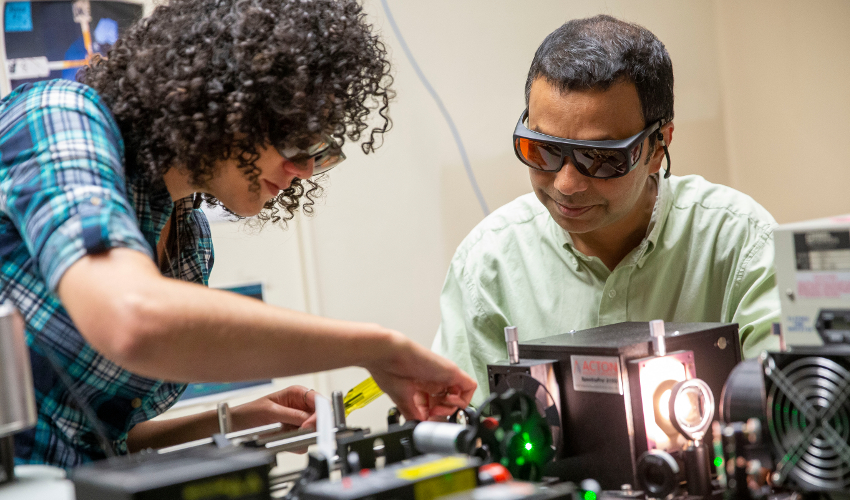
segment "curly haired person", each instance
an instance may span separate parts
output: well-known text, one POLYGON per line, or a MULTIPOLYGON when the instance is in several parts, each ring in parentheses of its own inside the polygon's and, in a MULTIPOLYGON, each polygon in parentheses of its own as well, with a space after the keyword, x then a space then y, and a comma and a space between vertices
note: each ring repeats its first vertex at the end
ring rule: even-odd
MULTIPOLYGON (((351 365, 365 367, 410 419, 444 415, 469 402, 476 384, 453 363, 421 347, 398 332, 373 324, 326 319, 280 308, 206 286, 213 260, 209 225, 199 207, 202 202, 220 205, 236 216, 284 222, 299 208, 307 212, 322 189, 311 179, 342 161, 341 144, 362 139, 363 153, 372 152, 390 125, 386 112, 392 95, 387 54, 355 0, 173 0, 127 30, 105 58, 95 59, 80 76, 81 83, 58 80, 22 85, 0 103, 0 302, 12 302, 24 317, 39 410, 37 427, 16 436, 17 461, 70 467, 106 456, 109 447, 119 453, 166 446, 210 435, 218 428, 212 413, 162 421, 150 421, 174 403, 189 381, 235 381, 285 376, 351 365), (367 124, 376 109, 379 126, 367 124)), ((232 410, 235 429, 280 421, 290 428, 314 425, 314 392, 297 385, 232 410)))

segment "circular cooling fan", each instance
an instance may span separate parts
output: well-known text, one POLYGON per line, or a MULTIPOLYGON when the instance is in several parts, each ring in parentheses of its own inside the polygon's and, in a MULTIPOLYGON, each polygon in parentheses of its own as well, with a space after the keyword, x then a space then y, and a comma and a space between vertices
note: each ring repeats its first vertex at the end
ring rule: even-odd
POLYGON ((805 356, 778 367, 771 357, 764 366, 766 378, 766 414, 769 433, 777 460, 777 471, 807 490, 850 491, 850 406, 850 370, 843 364, 822 356, 805 356))
POLYGON ((514 372, 498 375, 495 381, 495 393, 503 393, 509 389, 523 392, 531 396, 536 402, 538 412, 545 420, 549 426, 552 434, 552 445, 556 458, 560 454, 562 434, 561 421, 561 414, 555 399, 555 395, 551 394, 544 384, 526 373, 514 372))

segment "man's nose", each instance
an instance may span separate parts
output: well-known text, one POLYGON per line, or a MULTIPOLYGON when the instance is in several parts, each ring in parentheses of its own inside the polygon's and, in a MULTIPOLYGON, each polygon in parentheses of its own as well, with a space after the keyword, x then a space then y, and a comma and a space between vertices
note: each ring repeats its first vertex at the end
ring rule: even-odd
POLYGON ((587 190, 589 186, 589 178, 580 173, 570 159, 566 158, 562 167, 555 175, 554 187, 561 193, 568 196, 580 192, 587 190))

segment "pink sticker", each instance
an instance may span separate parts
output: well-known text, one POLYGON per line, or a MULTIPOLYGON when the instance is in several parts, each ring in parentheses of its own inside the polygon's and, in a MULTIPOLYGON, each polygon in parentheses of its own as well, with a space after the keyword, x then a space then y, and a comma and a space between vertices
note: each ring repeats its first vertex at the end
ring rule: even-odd
POLYGON ((839 273, 826 273, 818 272, 816 273, 797 273, 797 295, 802 298, 850 298, 850 273, 845 272, 839 273))

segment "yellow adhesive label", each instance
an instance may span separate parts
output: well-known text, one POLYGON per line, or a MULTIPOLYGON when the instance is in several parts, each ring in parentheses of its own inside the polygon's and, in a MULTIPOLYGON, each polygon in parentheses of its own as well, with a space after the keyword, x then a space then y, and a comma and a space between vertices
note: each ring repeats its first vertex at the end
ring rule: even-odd
POLYGON ((182 496, 184 500, 194 500, 219 499, 223 498, 234 499, 257 495, 264 491, 264 483, 261 477, 255 472, 252 472, 243 477, 220 477, 207 480, 193 482, 183 487, 182 496))
POLYGON ((430 462, 424 464, 416 465, 401 469, 395 474, 398 478, 410 481, 415 481, 432 476, 449 472, 468 466, 468 459, 460 456, 450 456, 430 462))
POLYGON ((430 500, 450 494, 466 491, 474 489, 477 485, 475 468, 447 474, 422 481, 414 484, 414 500, 430 500))

